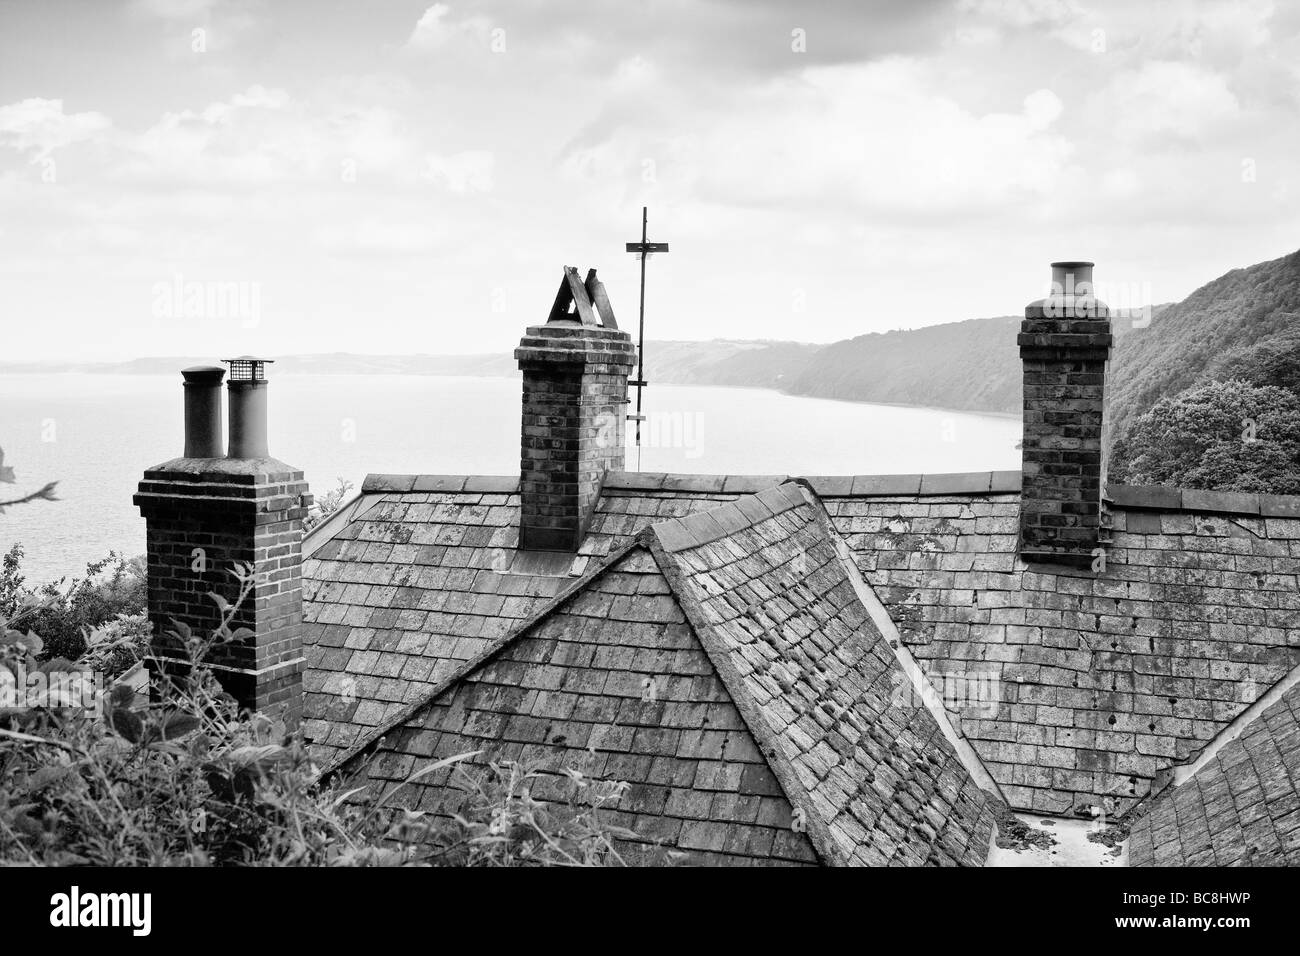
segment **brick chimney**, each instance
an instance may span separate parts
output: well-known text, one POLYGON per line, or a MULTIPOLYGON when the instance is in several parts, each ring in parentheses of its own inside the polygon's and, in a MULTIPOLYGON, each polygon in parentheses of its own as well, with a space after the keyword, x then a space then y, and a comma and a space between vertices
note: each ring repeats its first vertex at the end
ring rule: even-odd
POLYGON ((237 562, 252 565, 255 585, 230 622, 231 631, 243 629, 239 640, 215 646, 206 660, 221 684, 245 708, 283 718, 293 727, 301 717, 303 672, 301 558, 303 519, 312 500, 302 472, 269 456, 266 445, 266 360, 245 357, 229 360, 229 451, 220 457, 220 384, 225 371, 217 366, 185 369, 185 455, 146 470, 134 500, 147 522, 148 614, 154 629, 151 668, 155 677, 184 674, 186 657, 169 633, 180 622, 199 635, 210 635, 221 615, 209 592, 233 602, 240 586, 231 573, 237 562))
POLYGON ((530 550, 577 552, 589 525, 606 472, 623 470, 627 383, 636 353, 629 334, 618 330, 603 287, 591 269, 584 284, 573 267, 567 267, 547 323, 528 329, 514 355, 523 374, 522 412, 520 548, 530 550))
POLYGON ((1023 365, 1023 448, 1020 550, 1026 561, 1042 561, 1079 566, 1090 565, 1101 540, 1101 501, 1105 476, 1102 443, 1105 376, 1112 340, 1108 307, 1093 296, 1092 262, 1052 262, 1052 294, 1027 306, 1018 342, 1023 365))

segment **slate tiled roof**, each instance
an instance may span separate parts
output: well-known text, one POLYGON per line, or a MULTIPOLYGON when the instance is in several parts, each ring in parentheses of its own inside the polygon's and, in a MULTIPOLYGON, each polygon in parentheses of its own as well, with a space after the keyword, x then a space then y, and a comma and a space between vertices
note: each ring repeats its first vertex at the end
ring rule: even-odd
MULTIPOLYGON (((632 784, 617 821, 641 835, 693 853, 695 862, 771 861, 876 864, 980 864, 988 852, 998 798, 978 787, 929 710, 898 691, 907 679, 890 647, 867 615, 820 503, 798 484, 788 484, 688 517, 656 523, 613 566, 582 585, 514 639, 506 639, 387 729, 374 757, 363 753, 344 767, 367 775, 374 789, 406 776, 422 761, 480 748, 480 759, 521 759, 632 784)), ((407 788, 413 806, 443 812, 457 797, 443 774, 407 788)))
POLYGON ((1017 554, 1018 495, 997 493, 1015 482, 991 483, 979 476, 950 476, 923 489, 920 475, 859 480, 845 493, 841 479, 813 479, 834 524, 852 548, 865 578, 888 608, 905 644, 933 675, 991 671, 999 681, 1000 701, 996 715, 966 715, 959 724, 1015 808, 1065 814, 1112 799, 1111 811, 1125 811, 1146 794, 1157 772, 1196 753, 1255 699, 1300 662, 1300 519, 1286 515, 1298 498, 1261 502, 1261 496, 1181 492, 1165 489, 1123 490, 1110 507, 1112 537, 1103 571, 1025 564, 1017 554))
MULTIPOLYGON (((817 859, 806 835, 792 828, 792 809, 648 551, 635 547, 574 597, 480 667, 472 668, 402 726, 388 733, 377 756, 364 770, 373 789, 404 779, 423 762, 481 749, 477 762, 514 760, 540 769, 577 771, 598 781, 622 781, 630 787, 607 820, 687 853, 694 863, 812 863, 817 859)), ((435 813, 457 810, 462 794, 448 785, 450 768, 402 788, 400 805, 435 813)), ((629 863, 642 860, 635 844, 621 849, 629 863)), ((534 796, 546 800, 548 793, 534 786, 534 796)))
POLYGON ((456 668, 523 623, 546 602, 653 521, 689 513, 774 484, 780 477, 697 478, 631 475, 609 476, 587 540, 576 557, 556 564, 517 553, 519 503, 516 478, 407 475, 369 477, 349 520, 322 530, 327 534, 309 539, 304 567, 304 611, 307 624, 304 732, 325 764, 361 742, 413 701, 423 698, 456 668))
MULTIPOLYGON (((994 714, 958 712, 953 716, 1014 808, 1063 814, 1107 801, 1120 812, 1140 801, 1159 771, 1189 758, 1300 661, 1300 499, 1161 489, 1111 489, 1111 541, 1103 571, 1026 565, 1017 555, 1018 472, 968 475, 853 476, 808 479, 911 653, 934 675, 991 673, 1001 696, 994 714)), ((365 740, 496 638, 522 627, 538 609, 654 521, 703 511, 778 482, 780 478, 620 475, 610 475, 583 551, 563 568, 531 566, 514 557, 518 506, 513 480, 402 476, 372 478, 352 520, 330 529, 304 567, 308 653, 306 730, 327 763, 365 740)))
POLYGON ((994 799, 977 786, 928 710, 900 691, 906 679, 898 661, 858 597, 820 503, 799 484, 790 483, 707 512, 653 526, 655 540, 665 553, 664 568, 736 699, 754 708, 752 721, 785 787, 819 824, 809 831, 829 842, 823 857, 839 862, 867 865, 983 864, 991 841, 994 799))
POLYGON ((1254 719, 1237 738, 1226 743, 1188 779, 1158 795, 1131 831, 1130 862, 1134 866, 1300 865, 1300 732, 1300 685, 1295 685, 1254 719))

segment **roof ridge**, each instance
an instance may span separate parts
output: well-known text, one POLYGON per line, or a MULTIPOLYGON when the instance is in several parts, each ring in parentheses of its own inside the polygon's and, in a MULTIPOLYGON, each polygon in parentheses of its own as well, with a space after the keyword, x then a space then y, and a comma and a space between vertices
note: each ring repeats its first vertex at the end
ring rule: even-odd
POLYGON ((518 491, 520 479, 518 475, 457 475, 410 473, 405 474, 369 473, 362 482, 361 493, 395 493, 399 494, 439 492, 446 493, 514 493, 518 491))
POLYGON ((757 493, 743 496, 733 501, 719 503, 717 507, 650 524, 665 551, 673 553, 717 541, 797 507, 804 502, 797 489, 797 478, 788 480, 757 493))
MULTIPOLYGON (((1020 469, 970 472, 934 472, 909 474, 785 475, 722 474, 618 471, 607 473, 604 489, 612 492, 629 491, 689 494, 759 494, 765 489, 796 479, 820 497, 934 497, 958 495, 1018 494, 1022 490, 1020 469)), ((1236 513, 1268 517, 1300 517, 1300 495, 1216 491, 1172 486, 1108 484, 1103 492, 1106 500, 1119 507, 1167 511, 1236 513)), ((359 493, 518 493, 518 475, 393 473, 368 473, 359 493)))
POLYGON ((1264 517, 1300 517, 1300 495, 1288 495, 1246 492, 1217 491, 1157 485, 1134 486, 1119 484, 1108 484, 1105 489, 1104 499, 1118 507, 1164 511, 1184 511, 1241 514, 1264 517))
POLYGON ((815 806, 811 793, 800 781, 793 764, 776 741, 776 734, 750 693, 731 661, 729 652, 721 644, 694 594, 683 580, 685 576, 675 552, 669 549, 660 536, 661 523, 647 528, 647 546, 668 583, 673 594, 746 726, 758 745, 758 749, 791 805, 801 813, 809 840, 822 862, 831 865, 847 865, 848 861, 815 806))
POLYGON ((912 654, 906 647, 895 623, 871 585, 864 578, 849 547, 835 528, 819 497, 807 482, 796 479, 805 490, 814 509, 815 519, 834 546, 839 560, 858 598, 875 626, 894 654, 904 675, 909 681, 977 786, 1006 803, 1005 795, 973 746, 951 719, 939 696, 912 654))
POLYGON ((901 644, 896 627, 853 561, 809 479, 792 478, 775 488, 727 503, 715 509, 650 526, 651 548, 686 616, 792 805, 802 810, 812 844, 825 864, 838 865, 850 863, 854 850, 832 831, 833 820, 822 815, 817 787, 805 783, 765 711, 733 661, 733 654, 703 605, 706 597, 689 583, 691 571, 682 554, 791 511, 806 507, 812 532, 833 551, 833 560, 851 590, 873 632, 861 635, 867 643, 884 642, 892 650, 891 666, 916 692, 952 755, 978 789, 1005 806, 1004 794, 967 739, 955 728, 921 669, 901 644))

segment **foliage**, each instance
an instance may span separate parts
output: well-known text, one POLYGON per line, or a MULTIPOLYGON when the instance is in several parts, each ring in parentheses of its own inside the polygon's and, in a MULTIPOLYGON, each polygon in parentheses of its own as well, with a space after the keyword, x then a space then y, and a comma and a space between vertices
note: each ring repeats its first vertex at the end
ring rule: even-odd
POLYGON ((1114 350, 1109 379, 1108 412, 1117 446, 1126 437, 1134 421, 1162 400, 1199 385, 1236 378, 1259 384, 1289 386, 1281 367, 1267 371, 1270 354, 1277 350, 1292 357, 1282 359, 1282 365, 1295 368, 1294 341, 1300 298, 1300 251, 1281 258, 1234 270, 1196 290, 1184 300, 1168 307, 1149 327, 1126 335, 1114 350))
MULTIPOLYGON (((250 567, 236 568, 240 591, 233 602, 212 595, 223 615, 213 635, 201 638, 179 623, 172 632, 189 663, 183 674, 163 683, 155 703, 143 702, 123 683, 95 696, 100 713, 65 699, 0 711, 0 864, 59 865, 196 865, 351 866, 433 864, 492 865, 575 865, 620 862, 612 842, 620 834, 600 819, 599 808, 622 793, 619 786, 603 789, 571 777, 574 790, 597 794, 595 799, 573 799, 557 809, 532 798, 539 775, 508 764, 464 776, 469 799, 455 818, 433 818, 396 806, 395 796, 422 777, 446 771, 473 753, 431 762, 375 798, 318 785, 318 770, 300 736, 262 715, 243 713, 218 684, 206 662, 215 646, 249 636, 230 622, 253 588, 250 567)), ((38 668, 72 673, 88 665, 59 659, 39 664, 43 642, 28 627, 45 599, 29 593, 0 622, 0 669, 16 675, 38 668)))
POLYGON ((21 572, 21 559, 24 551, 20 545, 13 545, 0 561, 0 615, 7 616, 14 614, 25 593, 25 578, 21 572))
POLYGON ((1128 484, 1151 484, 1230 491, 1300 494, 1300 396, 1285 389, 1233 380, 1203 385, 1162 400, 1135 422, 1123 445, 1117 447, 1111 469, 1114 479, 1128 484))
POLYGON ((309 532, 338 510, 347 499, 348 494, 354 486, 352 482, 338 476, 336 487, 324 495, 316 499, 304 521, 304 531, 309 532))
POLYGON ((79 661, 109 678, 116 678, 126 673, 141 663, 148 653, 153 629, 146 613, 139 612, 132 614, 119 613, 109 620, 94 628, 86 634, 86 649, 79 661))
POLYGON ((425 856, 443 865, 508 867, 519 866, 588 866, 624 863, 614 843, 617 838, 635 838, 635 834, 606 824, 600 811, 617 804, 627 789, 627 783, 597 781, 569 768, 560 773, 512 762, 490 763, 484 772, 461 765, 456 768, 456 785, 462 794, 459 808, 448 818, 428 820, 418 841, 426 845, 425 856), (548 799, 540 799, 538 793, 545 793, 548 799))
POLYGON ((31 626, 44 640, 47 655, 76 659, 86 652, 90 635, 111 622, 117 622, 108 636, 113 637, 129 632, 134 637, 148 639, 138 622, 145 611, 146 589, 145 560, 143 556, 128 559, 116 552, 87 564, 84 578, 62 578, 33 590, 26 589, 20 568, 24 550, 16 543, 4 557, 0 570, 0 615, 12 613, 15 606, 26 594, 33 594, 42 600, 41 606, 32 612, 31 626))
POLYGON ((1274 385, 1300 394, 1300 328, 1293 328, 1259 340, 1250 345, 1226 352, 1216 363, 1215 375, 1222 380, 1236 378, 1258 385, 1274 385))

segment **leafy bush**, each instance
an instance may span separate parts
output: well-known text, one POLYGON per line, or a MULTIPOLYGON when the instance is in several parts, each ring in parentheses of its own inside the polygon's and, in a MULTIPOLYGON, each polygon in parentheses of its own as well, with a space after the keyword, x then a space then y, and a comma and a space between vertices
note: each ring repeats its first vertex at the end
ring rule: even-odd
POLYGON ((64 657, 73 661, 87 652, 89 634, 115 620, 118 628, 129 628, 145 612, 146 590, 145 557, 127 559, 115 551, 98 561, 87 563, 85 577, 71 579, 63 578, 34 589, 27 588, 21 572, 22 546, 16 543, 4 557, 0 569, 0 614, 10 614, 25 596, 34 595, 41 599, 41 606, 31 613, 28 625, 43 638, 46 657, 64 657), (123 617, 129 619, 126 624, 119 621, 123 617))
MULTIPOLYGON (((600 786, 571 773, 568 803, 542 802, 533 796, 541 775, 507 763, 463 776, 467 798, 456 816, 433 817, 398 806, 394 797, 411 783, 474 756, 466 753, 427 765, 378 796, 318 785, 318 770, 300 737, 264 715, 242 713, 205 664, 214 645, 249 636, 229 623, 252 588, 251 568, 238 568, 239 593, 233 603, 214 597, 224 616, 213 635, 199 638, 179 623, 173 632, 190 662, 184 675, 162 682, 156 702, 142 702, 121 682, 94 696, 100 714, 62 698, 37 705, 0 709, 0 864, 65 865, 586 865, 622 862, 612 847, 623 832, 604 825, 598 811, 622 794, 621 786, 600 786)), ((28 626, 50 599, 28 594, 0 623, 0 679, 37 670, 70 674, 93 662, 102 642, 92 642, 90 657, 74 665, 61 657, 38 663, 49 652, 28 626)))
POLYGON ((145 612, 132 614, 120 614, 91 631, 86 636, 87 649, 80 659, 80 663, 104 674, 106 679, 116 678, 128 672, 142 662, 149 652, 153 628, 145 612))
POLYGON ((310 531, 325 520, 342 506, 353 487, 352 483, 338 476, 336 488, 316 499, 304 521, 304 531, 310 531))

